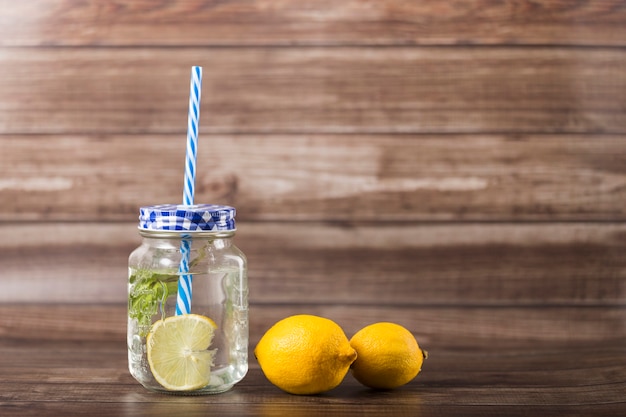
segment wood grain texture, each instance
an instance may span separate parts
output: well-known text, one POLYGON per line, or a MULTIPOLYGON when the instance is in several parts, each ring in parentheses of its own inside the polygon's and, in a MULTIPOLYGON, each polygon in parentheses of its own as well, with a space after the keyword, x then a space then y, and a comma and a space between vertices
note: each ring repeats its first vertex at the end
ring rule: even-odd
MULTIPOLYGON (((199 139, 196 201, 236 205, 240 221, 445 221, 590 220, 613 221, 626 219, 626 136, 556 135, 204 135, 199 139)), ((4 135, 0 140, 0 220, 133 221, 141 205, 180 201, 185 144, 185 135, 4 135)))
POLYGON ((463 48, 248 48, 37 48, 0 48, 0 134, 22 133, 175 133, 184 134, 186 129, 189 69, 193 63, 205 66, 200 133, 592 133, 626 133, 626 73, 626 53, 623 49, 530 47, 524 48, 487 47, 463 48))
MULTIPOLYGON (((317 396, 294 396, 283 393, 265 379, 256 361, 251 357, 249 374, 234 389, 224 395, 193 397, 178 397, 150 393, 133 380, 127 370, 125 340, 125 310, 124 306, 2 305, 0 309, 0 350, 0 406, 4 414, 48 416, 89 414, 99 416, 141 415, 162 416, 180 413, 191 416, 206 415, 207 410, 220 415, 256 416, 383 415, 403 416, 482 415, 544 416, 561 415, 619 416, 626 408, 623 395, 626 384, 626 358, 623 354, 626 342, 623 326, 609 338, 582 340, 576 329, 585 329, 588 324, 573 315, 569 334, 572 338, 552 343, 549 329, 544 326, 544 339, 523 338, 521 328, 516 343, 506 346, 493 342, 492 335, 481 333, 490 326, 484 321, 486 314, 475 316, 473 309, 466 309, 465 321, 478 318, 472 331, 458 331, 463 324, 454 319, 427 325, 434 316, 424 317, 422 323, 412 322, 411 327, 420 341, 433 329, 447 341, 433 340, 428 342, 430 355, 417 378, 405 386, 392 391, 380 392, 364 389, 349 374, 337 389, 317 396), (465 343, 481 337, 480 348, 465 343), (78 315, 90 320, 75 320, 78 315)), ((520 323, 507 314, 495 314, 492 310, 489 321, 514 330, 520 323)), ((358 307, 346 307, 342 310, 326 311, 335 315, 340 322, 347 316, 377 313, 358 307)), ((260 319, 281 312, 270 306, 256 311, 253 332, 258 337, 260 319)), ((542 319, 544 324, 561 314, 546 308, 542 319)), ((603 310, 595 310, 588 315, 601 324, 605 318, 603 310)), ((528 320, 529 316, 519 311, 518 320, 528 320)))
POLYGON ((0 45, 8 46, 41 45, 78 45, 85 46, 120 45, 126 46, 239 45, 441 45, 471 44, 624 46, 626 41, 626 7, 621 0, 582 1, 518 0, 502 2, 483 0, 457 0, 443 4, 402 0, 349 1, 309 0, 296 2, 261 0, 250 0, 231 2, 204 0, 180 1, 109 1, 105 3, 73 0, 40 0, 16 3, 10 0, 1 0, 0 7, 3 11, 0 23, 0 45))
MULTIPOLYGON (((626 268, 624 255, 626 226, 619 224, 444 224, 438 225, 404 224, 388 225, 267 222, 255 223, 240 222, 235 242, 247 255, 249 262, 250 299, 252 303, 273 304, 314 303, 346 305, 368 304, 441 307, 515 305, 528 307, 545 305, 568 306, 624 306, 626 302, 626 268)), ((46 223, 27 225, 0 225, 0 262, 2 266, 0 302, 89 303, 124 303, 127 298, 127 258, 140 241, 135 223, 106 224, 88 223, 46 223)))
MULTIPOLYGON (((203 417, 209 413, 229 417, 278 417, 282 416, 305 417, 320 417, 326 415, 335 415, 359 417, 364 415, 402 417, 414 417, 418 411, 421 417, 459 416, 476 417, 496 417, 504 415, 512 417, 549 417, 557 415, 566 415, 572 417, 621 417, 626 409, 623 403, 611 403, 559 404, 554 402, 537 404, 530 400, 526 404, 502 405, 495 403, 479 405, 475 404, 451 405, 443 404, 407 405, 406 400, 398 404, 376 405, 376 399, 386 398, 384 393, 368 393, 357 387, 352 390, 338 389, 330 400, 328 396, 309 398, 295 398, 285 405, 283 394, 276 394, 267 401, 258 396, 237 395, 233 393, 210 399, 193 397, 157 401, 154 397, 143 398, 148 394, 137 392, 138 388, 134 387, 126 391, 110 390, 107 385, 106 390, 117 397, 114 401, 98 402, 95 408, 94 402, 86 403, 90 390, 80 389, 80 400, 73 402, 51 401, 3 401, 4 409, 22 417, 55 417, 59 415, 82 417, 88 412, 93 417, 121 416, 136 417, 167 417, 181 412, 190 417, 203 417), (143 399, 143 402, 131 402, 135 398, 143 399), (369 402, 364 401, 369 397, 369 402)), ((552 401, 551 389, 530 389, 516 391, 498 389, 495 393, 503 399, 514 393, 516 398, 545 397, 545 401, 552 401)), ((610 395, 621 395, 622 386, 618 386, 616 392, 610 388, 610 395)), ((561 396, 561 401, 573 401, 574 393, 570 398, 561 396)), ((28 385, 21 389, 37 389, 37 386, 28 385)), ((78 385, 69 384, 67 389, 75 389, 78 385)), ((473 395, 475 391, 464 391, 467 396, 473 395)), ((395 393, 390 400, 396 399, 395 393)), ((251 389, 257 389, 256 383, 251 389)))
POLYGON ((402 0, 318 0, 158 1, 0 0, 0 401, 1 416, 283 416, 529 416, 626 416, 626 106, 626 2, 619 0, 548 1, 540 0, 422 2, 402 0), (292 314, 307 313, 333 318, 350 335, 372 322, 393 321, 410 329, 431 355, 418 379, 397 391, 379 392, 364 389, 350 377, 334 392, 308 397, 286 395, 266 381, 252 355, 250 375, 228 394, 198 398, 163 396, 147 392, 127 373, 126 340, 127 256, 140 241, 135 225, 139 205, 180 201, 190 65, 205 67, 196 201, 232 204, 238 208, 238 244, 248 256, 250 284, 250 349, 274 322, 292 314))
MULTIPOLYGON (((523 349, 534 344, 537 349, 570 348, 604 344, 626 347, 626 309, 622 307, 559 307, 551 306, 530 308, 510 306, 488 307, 448 306, 444 308, 374 305, 308 304, 303 301, 291 304, 252 304, 250 308, 250 345, 255 346, 266 331, 279 320, 294 314, 312 314, 330 318, 341 326, 349 338, 366 325, 377 322, 390 321, 400 324, 412 332, 423 348, 429 351, 442 349, 455 351, 502 349, 523 349)), ((39 341, 43 344, 74 343, 79 347, 81 343, 100 342, 106 345, 114 342, 124 351, 128 309, 125 304, 88 304, 1 303, 0 335, 5 343, 34 343, 39 341)), ((45 361, 48 355, 32 361, 45 361)), ((87 350, 82 357, 89 355, 87 350)))

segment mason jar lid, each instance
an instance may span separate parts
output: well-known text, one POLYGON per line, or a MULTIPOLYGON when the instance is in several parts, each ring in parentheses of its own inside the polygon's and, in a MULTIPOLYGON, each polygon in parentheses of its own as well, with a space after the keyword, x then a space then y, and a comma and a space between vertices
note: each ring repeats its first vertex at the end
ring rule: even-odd
POLYGON ((208 204, 192 205, 185 205, 163 204, 161 205, 146 206, 140 208, 139 225, 139 230, 166 231, 236 231, 235 218, 236 212, 234 207, 222 205, 212 205, 208 204))

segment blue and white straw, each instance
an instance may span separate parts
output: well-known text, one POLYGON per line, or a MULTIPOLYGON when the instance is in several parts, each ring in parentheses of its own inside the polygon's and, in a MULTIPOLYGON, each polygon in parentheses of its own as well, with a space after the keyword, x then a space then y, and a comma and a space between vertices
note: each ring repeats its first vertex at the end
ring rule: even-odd
POLYGON ((176 309, 176 315, 189 314, 191 311, 192 287, 192 275, 188 274, 189 270, 189 256, 191 245, 191 238, 187 236, 183 236, 180 249, 182 254, 179 270, 180 275, 178 283, 178 287, 176 309))
MULTIPOLYGON (((187 142, 185 168, 184 186, 183 195, 183 205, 193 205, 194 201, 196 161, 200 107, 202 76, 202 67, 194 66, 191 71, 190 94, 188 120, 187 142)), ((191 312, 192 290, 192 276, 189 272, 189 255, 191 247, 191 237, 187 235, 182 238, 180 250, 182 257, 179 269, 180 276, 178 283, 178 288, 176 308, 176 315, 188 314, 191 312)))
POLYGON ((187 137, 187 145, 185 167, 185 173, 183 197, 183 205, 194 205, 194 200, 196 164, 196 159, 198 139, 198 132, 201 94, 202 76, 202 68, 194 65, 191 72, 190 90, 187 137))

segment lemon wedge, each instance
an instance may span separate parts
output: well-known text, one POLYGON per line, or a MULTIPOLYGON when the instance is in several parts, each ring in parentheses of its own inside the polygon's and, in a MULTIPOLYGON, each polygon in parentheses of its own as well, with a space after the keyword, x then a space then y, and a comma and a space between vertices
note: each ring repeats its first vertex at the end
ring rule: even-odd
POLYGON ((209 384, 210 378, 210 370, 216 350, 207 350, 212 342, 217 326, 214 321, 205 316, 194 314, 186 314, 184 315, 172 316, 154 323, 147 337, 147 359, 154 378, 165 388, 172 391, 187 391, 199 389, 209 384))

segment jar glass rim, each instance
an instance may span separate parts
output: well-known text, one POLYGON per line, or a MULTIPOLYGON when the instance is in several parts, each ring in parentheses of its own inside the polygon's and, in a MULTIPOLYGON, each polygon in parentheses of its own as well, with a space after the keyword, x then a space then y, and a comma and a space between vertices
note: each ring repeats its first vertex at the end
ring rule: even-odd
POLYGON ((163 230, 147 229, 139 227, 139 234, 144 237, 154 238, 175 239, 192 238, 190 239, 199 238, 227 238, 235 235, 236 229, 224 230, 214 230, 210 231, 206 230, 189 231, 183 230, 163 230))

